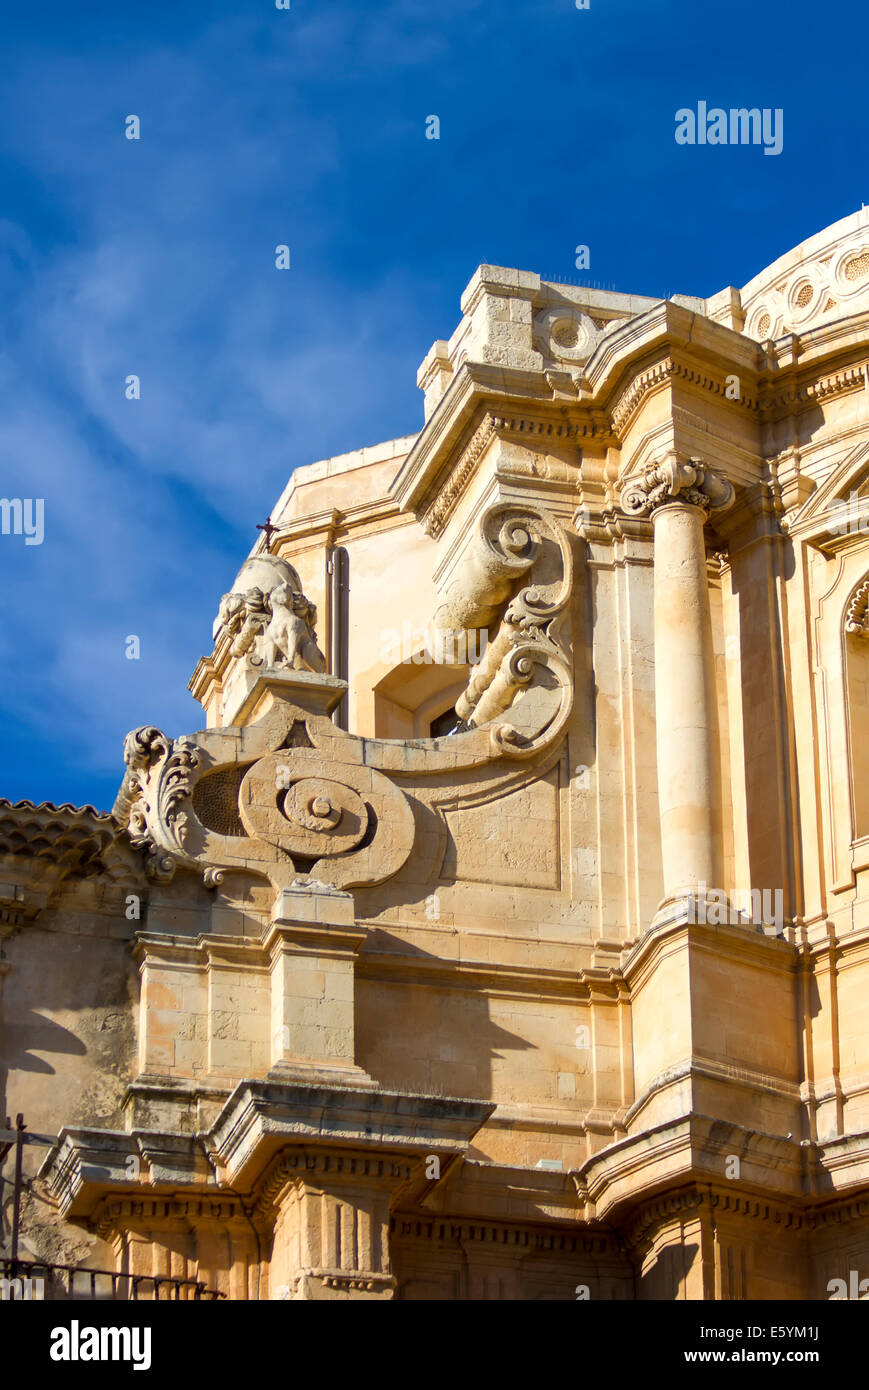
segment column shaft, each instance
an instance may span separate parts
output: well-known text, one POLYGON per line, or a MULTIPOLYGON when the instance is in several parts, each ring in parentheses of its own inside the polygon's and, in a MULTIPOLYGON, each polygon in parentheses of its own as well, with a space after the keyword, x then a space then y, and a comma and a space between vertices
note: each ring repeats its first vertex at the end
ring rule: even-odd
POLYGON ((658 780, 665 900, 703 892, 703 886, 723 888, 720 761, 717 704, 704 535, 704 510, 699 506, 675 500, 654 510, 654 586, 655 688, 658 780))

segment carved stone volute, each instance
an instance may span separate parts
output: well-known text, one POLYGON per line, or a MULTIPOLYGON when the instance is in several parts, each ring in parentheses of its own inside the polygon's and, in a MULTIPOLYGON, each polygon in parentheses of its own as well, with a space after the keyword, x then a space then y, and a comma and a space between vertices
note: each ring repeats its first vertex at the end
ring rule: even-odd
POLYGON ((735 490, 730 482, 704 464, 702 460, 695 458, 684 461, 671 454, 623 482, 621 490, 621 506, 626 513, 633 516, 647 516, 662 506, 678 501, 699 507, 707 517, 712 512, 722 511, 732 503, 735 490))
POLYGON ((527 714, 536 709, 527 729, 505 726, 504 738, 515 748, 526 737, 538 732, 544 705, 563 715, 571 700, 572 678, 560 627, 572 587, 573 566, 569 539, 560 524, 540 508, 512 502, 493 505, 481 516, 475 540, 435 616, 435 628, 454 636, 498 625, 456 706, 457 713, 468 728, 490 723, 514 705, 517 695, 538 685, 540 700, 527 704, 527 714), (516 584, 527 576, 534 582, 516 591, 516 584))

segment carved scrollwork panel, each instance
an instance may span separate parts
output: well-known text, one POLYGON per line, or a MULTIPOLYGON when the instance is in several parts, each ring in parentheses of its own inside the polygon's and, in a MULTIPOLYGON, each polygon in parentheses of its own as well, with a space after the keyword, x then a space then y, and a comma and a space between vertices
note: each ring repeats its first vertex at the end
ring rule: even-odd
POLYGON ((239 793, 240 815, 250 836, 270 843, 288 855, 316 861, 310 869, 311 876, 334 887, 344 888, 382 881, 396 874, 406 861, 413 843, 414 822, 411 808, 403 792, 386 777, 368 767, 326 759, 318 751, 300 749, 277 752, 260 759, 246 774, 239 793))
POLYGON ((174 874, 177 852, 183 856, 188 820, 186 807, 192 785, 191 780, 199 765, 199 750, 191 739, 172 740, 154 726, 143 726, 128 734, 125 740, 124 755, 127 770, 113 813, 126 826, 131 843, 144 852, 146 872, 153 881, 167 882, 174 874))
POLYGON ((572 698, 572 671, 561 629, 573 586, 573 556, 569 538, 556 520, 539 508, 510 503, 495 506, 481 517, 475 559, 452 588, 438 615, 438 622, 491 621, 502 609, 499 626, 455 707, 458 715, 469 729, 493 723, 520 699, 521 714, 504 726, 490 744, 493 756, 527 756, 557 735, 570 710, 572 698), (516 581, 528 575, 532 582, 516 590, 516 581))

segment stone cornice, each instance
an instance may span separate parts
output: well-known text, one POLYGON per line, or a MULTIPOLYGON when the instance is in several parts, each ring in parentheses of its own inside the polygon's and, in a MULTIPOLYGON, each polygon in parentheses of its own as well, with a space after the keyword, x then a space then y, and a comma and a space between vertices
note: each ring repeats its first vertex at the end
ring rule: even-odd
POLYGON ((869 1218, 869 1198, 863 1195, 824 1204, 793 1202, 756 1195, 737 1188, 704 1183, 702 1187, 690 1183, 674 1191, 668 1191, 650 1201, 644 1201, 633 1217, 623 1218, 619 1225, 622 1238, 629 1249, 638 1253, 649 1247, 658 1227, 673 1220, 703 1214, 717 1224, 733 1219, 741 1223, 747 1221, 808 1233, 869 1218))
POLYGON ((398 1211, 391 1220, 391 1234, 399 1239, 418 1240, 430 1243, 470 1243, 479 1242, 514 1250, 519 1257, 535 1252, 550 1252, 554 1254, 615 1255, 614 1237, 610 1231, 585 1224, 577 1231, 560 1230, 544 1223, 465 1219, 456 1217, 433 1216, 398 1211))
MULTIPOLYGON (((663 303, 607 332, 581 374, 502 367, 466 361, 459 369, 398 472, 390 490, 401 508, 426 519, 431 534, 439 534, 468 482, 485 447, 496 431, 519 433, 539 443, 555 425, 562 436, 579 440, 593 438, 601 444, 615 443, 618 432, 611 411, 622 428, 645 394, 670 375, 723 397, 728 365, 745 384, 754 381, 765 360, 758 344, 675 303, 663 303), (683 361, 666 354, 664 366, 649 363, 649 353, 657 349, 663 356, 668 345, 682 349, 683 361), (632 362, 646 359, 637 383, 627 375, 632 362), (535 402, 528 422, 530 399, 535 402)), ((756 408, 750 395, 747 400, 730 402, 742 410, 756 408)))
MULTIPOLYGON (((468 988, 496 997, 534 999, 542 996, 574 1003, 615 1004, 628 998, 627 984, 615 969, 592 967, 567 970, 536 966, 521 967, 489 961, 457 961, 450 958, 368 948, 359 955, 356 968, 358 979, 388 979, 394 983, 412 983, 431 988, 468 988)), ((280 934, 280 929, 263 923, 264 938, 201 933, 195 938, 155 932, 137 932, 133 939, 133 953, 141 967, 166 963, 176 969, 185 965, 195 969, 222 967, 261 970, 268 969, 270 939, 280 934)), ((348 941, 358 944, 369 936, 371 929, 363 922, 347 932, 348 941)), ((334 936, 333 928, 323 928, 321 932, 324 948, 334 936)), ((306 930, 300 924, 293 929, 299 935, 306 930)))
POLYGON ((735 399, 727 396, 727 371, 718 370, 714 373, 680 361, 672 356, 667 356, 632 378, 616 399, 611 409, 612 431, 616 437, 620 437, 646 397, 651 391, 676 381, 705 391, 720 398, 730 406, 752 413, 757 412, 759 404, 755 383, 747 379, 755 395, 741 394, 735 399))
MULTIPOLYGON (((371 1084, 356 1086, 268 1080, 240 1081, 207 1132, 175 1133, 139 1128, 127 1132, 64 1127, 39 1170, 64 1217, 89 1217, 111 1187, 131 1195, 144 1192, 150 1197, 158 1195, 153 1189, 225 1187, 246 1193, 256 1188, 279 1154, 308 1146, 318 1162, 336 1164, 335 1155, 357 1150, 369 1162, 405 1162, 433 1153, 444 1158, 462 1155, 475 1134, 496 1109, 493 1103, 377 1090, 371 1084)), ((194 1094, 188 1082, 188 1099, 194 1094)))
POLYGON ((626 1213, 642 1208, 644 1221, 655 1208, 649 1205, 649 1176, 655 1185, 677 1187, 702 1181, 704 1190, 716 1191, 715 1203, 760 1219, 797 1221, 810 1228, 848 1219, 849 1215, 869 1212, 866 1184, 869 1167, 869 1133, 852 1134, 816 1143, 761 1132, 695 1112, 616 1141, 590 1158, 574 1175, 579 1195, 593 1203, 598 1216, 604 1215, 608 1221, 623 1221, 626 1213), (741 1176, 726 1187, 721 1183, 722 1159, 727 1154, 740 1156, 741 1176))
POLYGON ((151 1131, 126 1132, 64 1127, 42 1164, 40 1175, 46 1181, 51 1199, 57 1204, 64 1218, 75 1219, 91 1215, 97 1202, 113 1188, 123 1190, 146 1188, 152 1196, 156 1186, 182 1184, 195 1188, 205 1187, 213 1177, 199 1136, 151 1131))
POLYGON ((748 1088, 751 1092, 786 1098, 797 1104, 801 1098, 800 1088, 798 1084, 743 1065, 735 1065, 708 1058, 699 1058, 695 1054, 681 1065, 672 1066, 653 1078, 624 1114, 623 1127, 637 1129, 645 1108, 665 1091, 672 1089, 678 1090, 685 1081, 692 1083, 705 1080, 728 1083, 732 1087, 748 1088))
POLYGON ((280 532, 273 542, 271 553, 290 562, 299 554, 298 542, 309 539, 320 544, 325 536, 333 544, 340 544, 358 530, 365 533, 368 527, 380 527, 380 523, 387 521, 398 527, 410 524, 411 519, 402 515, 396 503, 391 498, 378 498, 349 507, 325 509, 281 522, 280 532))
MULTIPOLYGON (((504 370, 465 362, 454 376, 448 388, 405 459, 390 486, 390 493, 402 511, 419 511, 426 495, 433 495, 435 480, 440 472, 455 464, 454 453, 475 429, 473 422, 480 412, 480 398, 485 395, 487 383, 497 396, 499 382, 503 396, 504 370)), ((526 383, 525 398, 534 398, 539 374, 534 372, 514 372, 510 376, 524 378, 526 383)))
MULTIPOLYGON (((476 473, 480 461, 490 441, 495 438, 525 444, 533 448, 544 448, 553 441, 577 443, 582 439, 608 435, 608 430, 592 421, 573 422, 558 418, 552 419, 536 417, 529 413, 501 415, 487 411, 450 469, 439 482, 430 502, 420 513, 421 522, 426 533, 436 540, 441 536, 464 491, 476 473)), ((535 486, 546 486, 549 480, 535 476, 535 486)), ((564 478, 555 481, 556 488, 564 485, 564 478)), ((510 470, 510 476, 522 477, 516 470, 510 470)))
POLYGON ((385 1154, 370 1150, 346 1148, 328 1151, 302 1147, 294 1147, 277 1155, 257 1187, 255 1203, 259 1212, 266 1212, 280 1203, 287 1188, 292 1185, 335 1188, 344 1185, 351 1187, 380 1187, 388 1191, 408 1186, 419 1164, 416 1158, 405 1155, 385 1154))
POLYGON ((513 431, 537 446, 552 436, 610 444, 622 437, 650 392, 683 387, 713 396, 723 405, 762 424, 865 386, 866 341, 869 337, 869 314, 862 314, 765 345, 673 302, 661 302, 646 312, 626 320, 606 333, 581 372, 536 371, 468 362, 460 367, 394 479, 391 491, 402 510, 413 510, 433 537, 440 536, 492 438, 513 431), (823 362, 848 350, 853 361, 824 372, 823 362), (738 396, 727 395, 730 375, 739 379, 738 396), (535 403, 530 421, 528 407, 533 395, 535 403))
POLYGON ((147 1229, 156 1224, 177 1224, 185 1231, 194 1226, 216 1226, 225 1228, 229 1224, 241 1223, 249 1232, 251 1219, 240 1199, 227 1195, 199 1196, 150 1196, 105 1197, 94 1210, 90 1224, 100 1239, 110 1240, 119 1229, 134 1231, 139 1224, 147 1229))
POLYGON ((747 1194, 708 1187, 699 1188, 689 1184, 681 1190, 670 1192, 643 1206, 642 1210, 623 1232, 623 1241, 633 1253, 640 1254, 651 1245, 655 1232, 661 1224, 698 1215, 721 1219, 731 1216, 745 1220, 759 1221, 796 1230, 805 1229, 808 1224, 805 1213, 784 1203, 755 1198, 747 1194))
POLYGON ((392 981, 425 985, 432 988, 470 988, 494 997, 515 998, 534 998, 542 996, 574 1003, 616 1003, 628 995, 623 979, 612 970, 598 969, 562 970, 534 967, 523 968, 490 962, 456 961, 443 958, 406 955, 393 951, 365 950, 359 957, 357 972, 360 978, 375 979, 388 978, 392 981))
POLYGON ((623 974, 633 992, 640 988, 659 963, 660 956, 682 949, 688 944, 714 953, 717 958, 748 961, 774 969, 796 970, 799 966, 799 956, 795 946, 784 938, 769 936, 753 927, 734 924, 688 923, 684 914, 653 927, 645 933, 638 943, 627 950, 621 964, 623 974))
POLYGON ((693 1111, 617 1140, 591 1157, 574 1174, 579 1196, 592 1204, 597 1218, 619 1223, 641 1206, 645 1211, 656 1190, 677 1189, 700 1180, 713 1185, 721 1181, 724 1157, 730 1153, 740 1157, 741 1177, 734 1181, 734 1190, 750 1197, 796 1204, 804 1202, 805 1149, 794 1139, 760 1132, 693 1111))
POLYGON ((141 968, 146 965, 169 964, 174 968, 185 965, 198 969, 224 966, 233 969, 247 966, 258 969, 268 969, 269 954, 262 940, 258 938, 209 933, 200 933, 194 938, 164 933, 140 931, 133 937, 133 953, 141 968))
POLYGON ((241 1081, 214 1123, 212 1142, 233 1187, 250 1188, 276 1152, 290 1142, 308 1142, 365 1148, 374 1139, 380 1150, 449 1154, 461 1153, 495 1108, 490 1102, 416 1096, 407 1093, 294 1083, 286 1085, 268 1081, 241 1081))
POLYGON ((771 423, 785 415, 809 406, 821 400, 826 400, 848 393, 866 389, 866 367, 861 363, 844 366, 831 373, 820 376, 808 375, 794 366, 786 368, 780 376, 769 377, 763 382, 759 397, 759 412, 762 423, 771 423))
POLYGON ((658 341, 667 341, 672 351, 624 383, 611 408, 614 433, 620 434, 647 392, 671 380, 680 380, 723 398, 729 405, 755 413, 762 422, 771 421, 794 408, 865 386, 864 366, 869 348, 869 310, 800 335, 788 334, 781 339, 761 345, 729 328, 718 342, 705 330, 713 321, 670 304, 664 335, 662 306, 608 334, 586 366, 587 383, 600 405, 605 404, 606 371, 623 343, 639 340, 645 327, 644 351, 648 351, 658 341), (738 400, 725 395, 725 378, 731 373, 737 374, 741 386, 738 400), (855 360, 824 373, 824 362, 847 353, 855 360), (685 319, 693 320, 700 331, 685 333, 685 319))
POLYGON ((663 301, 652 309, 611 330, 600 342, 585 368, 586 384, 595 401, 616 411, 610 402, 628 389, 636 374, 628 375, 631 365, 646 360, 641 373, 653 368, 648 356, 657 352, 660 361, 673 360, 681 374, 691 374, 696 382, 720 394, 717 377, 732 371, 746 383, 754 382, 766 359, 758 345, 743 335, 670 301, 663 301))
POLYGON ((470 439, 422 519, 423 530, 435 540, 440 536, 467 483, 472 476, 488 444, 495 434, 494 418, 487 414, 470 439))
POLYGON ((412 510, 420 517, 430 510, 445 488, 454 488, 457 477, 469 467, 469 477, 477 457, 496 429, 506 435, 531 437, 594 438, 602 442, 610 440, 609 418, 590 400, 579 400, 575 392, 569 399, 557 384, 566 375, 467 362, 463 363, 389 488, 402 511, 412 510), (492 417, 482 439, 477 437, 488 416, 492 417))

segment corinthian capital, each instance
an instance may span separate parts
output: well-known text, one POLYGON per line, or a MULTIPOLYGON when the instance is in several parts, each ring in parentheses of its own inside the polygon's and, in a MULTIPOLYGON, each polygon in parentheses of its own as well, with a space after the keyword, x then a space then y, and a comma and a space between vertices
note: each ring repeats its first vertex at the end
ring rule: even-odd
POLYGON ((662 506, 677 501, 700 507, 708 517, 710 512, 724 510, 733 501, 734 491, 731 483, 696 458, 684 462, 670 455, 658 463, 647 467, 639 474, 627 480, 622 487, 620 499, 622 509, 630 515, 639 516, 649 515, 662 506))

